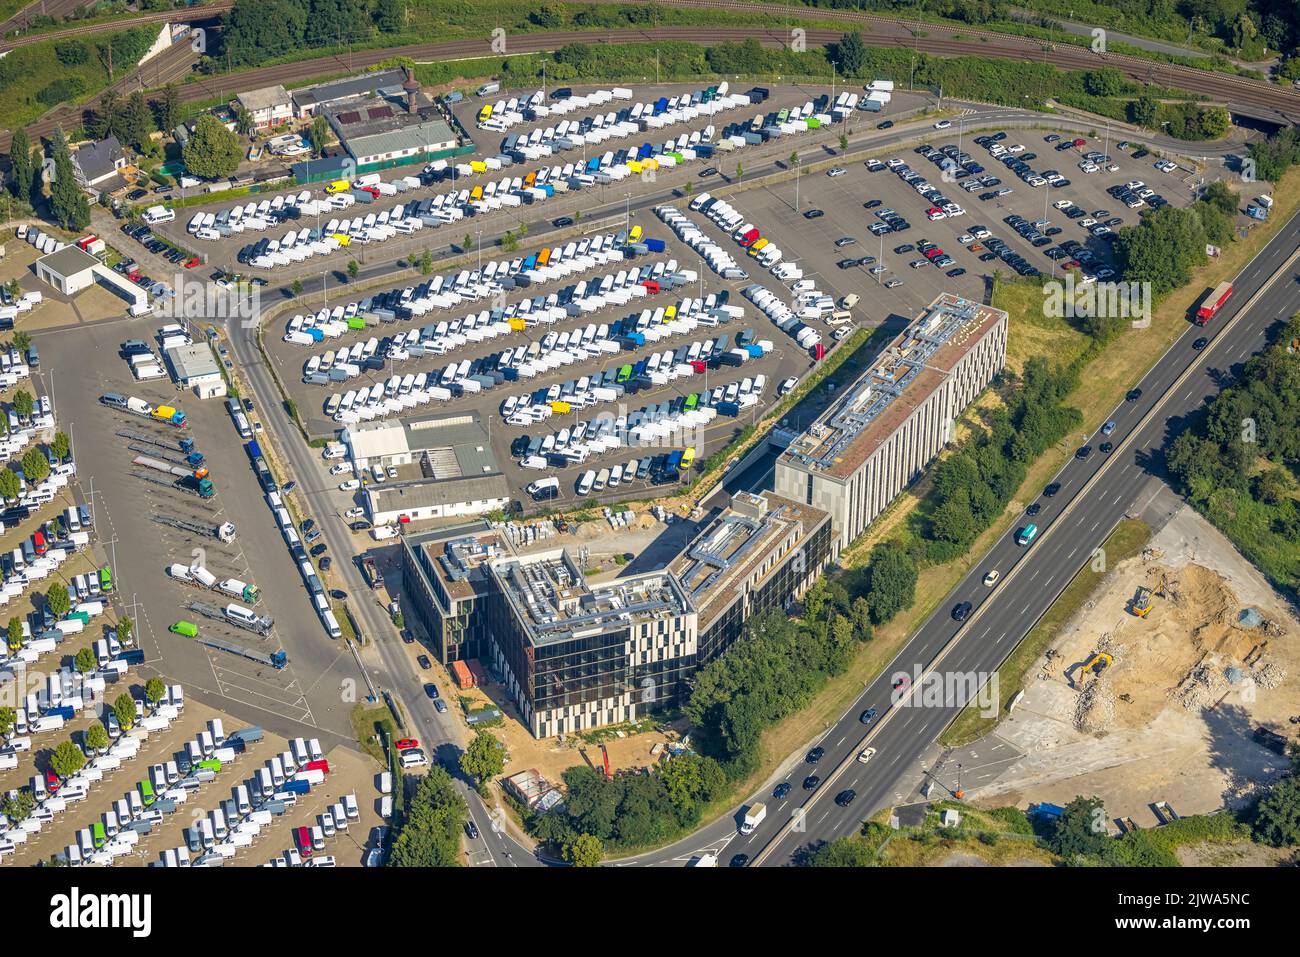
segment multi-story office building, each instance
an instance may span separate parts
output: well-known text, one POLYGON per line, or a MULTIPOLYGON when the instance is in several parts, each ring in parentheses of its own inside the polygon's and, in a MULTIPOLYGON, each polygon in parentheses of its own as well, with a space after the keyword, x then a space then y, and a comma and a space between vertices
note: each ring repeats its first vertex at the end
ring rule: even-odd
POLYGON ((403 580, 409 604, 408 614, 413 614, 433 641, 432 650, 443 664, 489 656, 483 626, 482 606, 495 592, 495 584, 485 570, 487 561, 514 554, 507 540, 495 532, 486 521, 481 520, 461 525, 402 537, 403 580))
POLYGON ((954 421, 1005 365, 1008 318, 1004 311, 947 293, 936 298, 884 351, 872 365, 824 413, 779 456, 775 471, 775 491, 783 497, 828 511, 833 529, 833 555, 849 545, 931 461, 949 439, 954 421))
POLYGON ((827 512, 768 493, 761 495, 738 493, 729 506, 698 535, 668 567, 693 598, 698 610, 699 664, 713 660, 741 636, 746 621, 763 611, 785 609, 800 598, 822 572, 831 554, 831 525, 827 512))
POLYGON ((695 670, 720 654, 742 634, 745 622, 766 609, 783 609, 799 599, 825 567, 832 548, 830 518, 824 511, 775 496, 741 493, 665 569, 592 584, 565 548, 519 556, 485 520, 402 538, 402 553, 408 615, 431 636, 432 651, 445 663, 478 659, 501 679, 535 737, 544 737, 638 719, 651 712, 685 703, 695 670))
POLYGON ((504 676, 506 685, 534 736, 544 737, 633 720, 680 700, 685 692, 684 679, 695 669, 697 651, 696 611, 689 596, 671 573, 655 572, 627 576, 599 584, 590 584, 567 550, 559 549, 521 558, 489 562, 485 568, 495 587, 495 596, 483 605, 495 670, 504 676))

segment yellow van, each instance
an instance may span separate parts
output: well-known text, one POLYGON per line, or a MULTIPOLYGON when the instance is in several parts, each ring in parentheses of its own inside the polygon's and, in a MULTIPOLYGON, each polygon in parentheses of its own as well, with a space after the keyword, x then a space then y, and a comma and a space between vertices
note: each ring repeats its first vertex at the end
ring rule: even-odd
POLYGON ((327 194, 336 194, 350 189, 350 183, 346 180, 339 180, 331 183, 324 189, 327 194))

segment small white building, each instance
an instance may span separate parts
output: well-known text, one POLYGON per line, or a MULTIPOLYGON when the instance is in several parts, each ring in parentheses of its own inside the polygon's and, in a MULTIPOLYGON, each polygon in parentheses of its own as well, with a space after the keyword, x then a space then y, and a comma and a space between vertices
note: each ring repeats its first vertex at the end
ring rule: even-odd
POLYGON ((37 276, 62 294, 71 297, 91 286, 97 281, 130 303, 131 315, 143 315, 149 311, 148 296, 146 292, 102 264, 98 259, 74 245, 66 245, 36 260, 34 265, 37 276))
POLYGON ((227 387, 209 346, 205 343, 172 347, 166 354, 177 383, 183 388, 191 389, 199 399, 221 397, 227 395, 227 387))

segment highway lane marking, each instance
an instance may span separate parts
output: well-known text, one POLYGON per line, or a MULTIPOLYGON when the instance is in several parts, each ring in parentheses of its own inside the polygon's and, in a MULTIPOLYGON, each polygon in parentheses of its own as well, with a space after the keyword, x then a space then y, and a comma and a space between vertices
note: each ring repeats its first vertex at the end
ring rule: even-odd
POLYGON ((996 639, 995 644, 1000 643, 1006 636, 1008 633, 1004 632, 996 639))

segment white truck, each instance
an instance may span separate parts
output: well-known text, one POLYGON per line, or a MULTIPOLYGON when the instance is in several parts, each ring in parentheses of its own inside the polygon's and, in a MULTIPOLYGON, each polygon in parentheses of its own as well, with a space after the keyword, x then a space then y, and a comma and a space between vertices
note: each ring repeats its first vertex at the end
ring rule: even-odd
POLYGON ((750 835, 766 817, 766 808, 764 803, 756 803, 747 808, 740 827, 740 835, 750 835))

